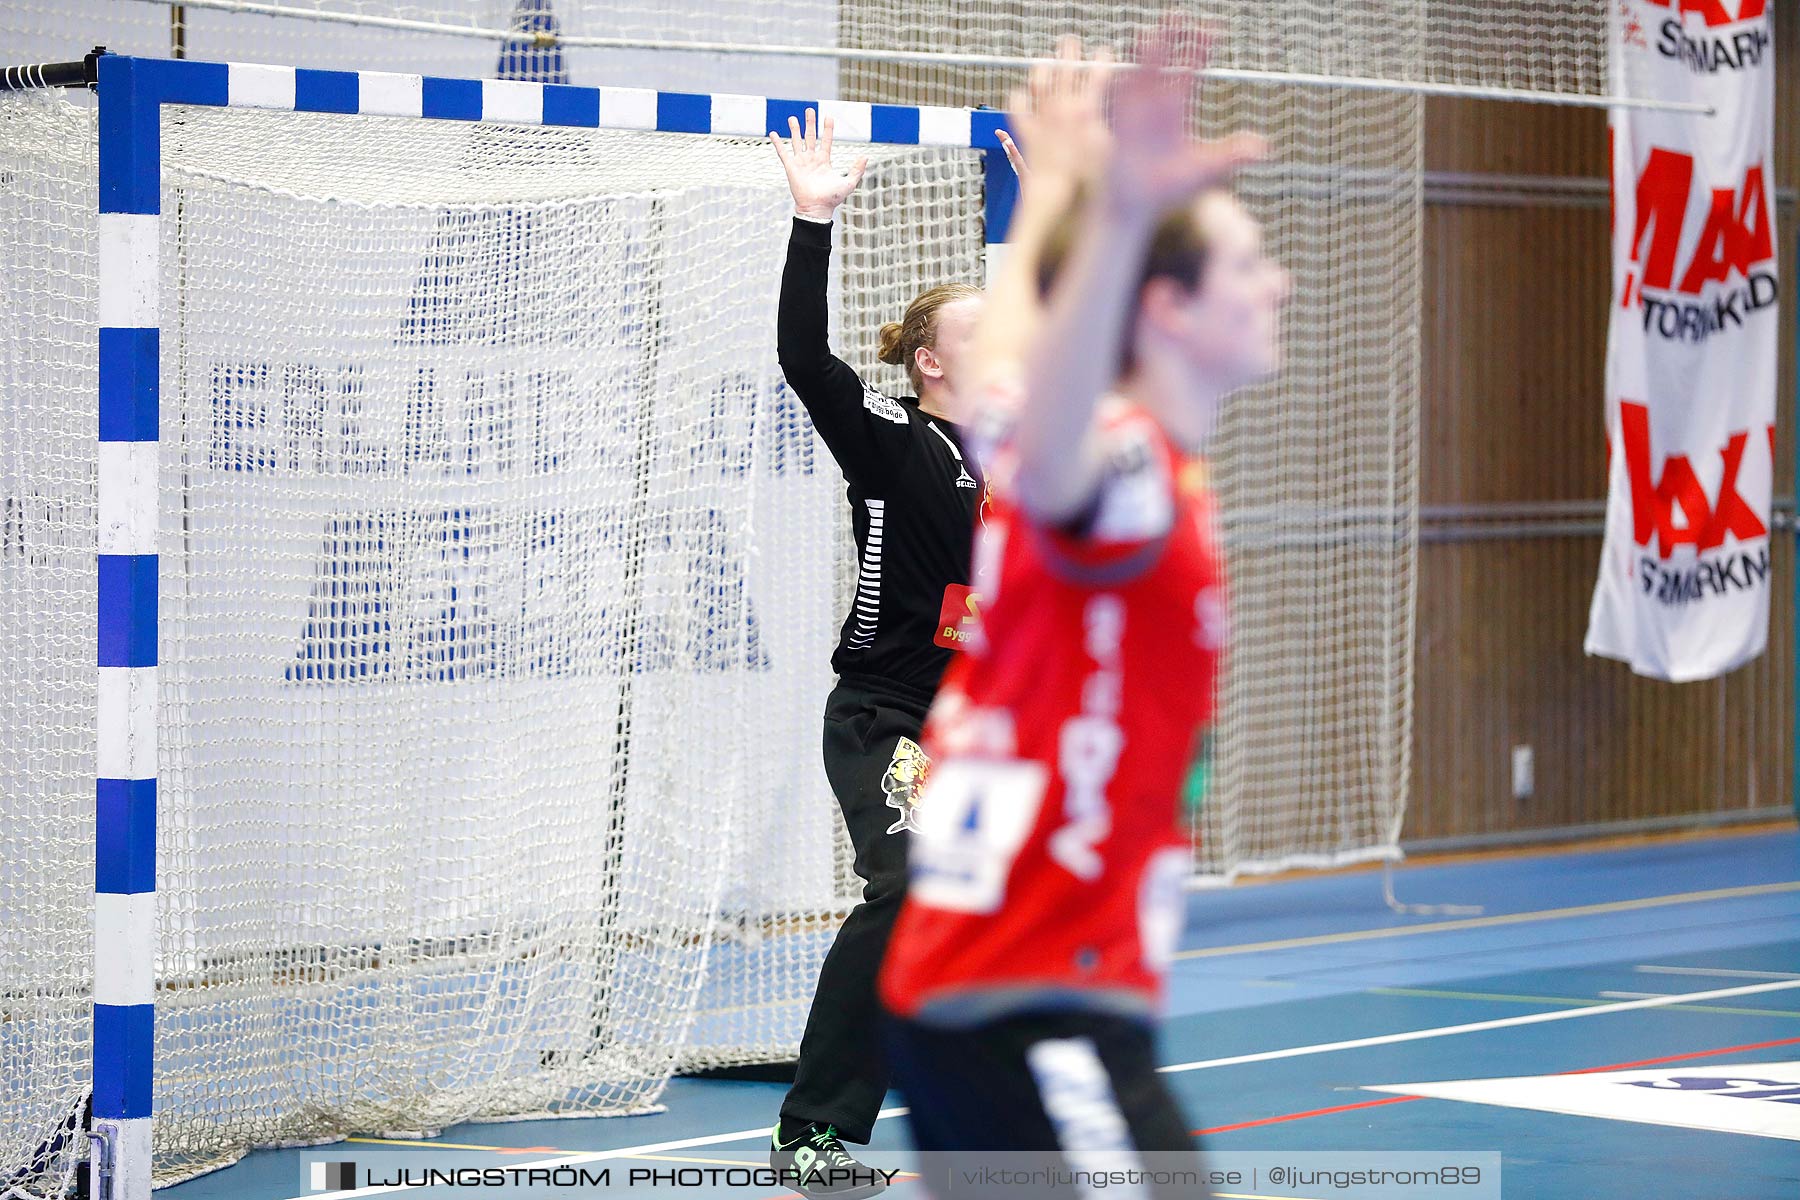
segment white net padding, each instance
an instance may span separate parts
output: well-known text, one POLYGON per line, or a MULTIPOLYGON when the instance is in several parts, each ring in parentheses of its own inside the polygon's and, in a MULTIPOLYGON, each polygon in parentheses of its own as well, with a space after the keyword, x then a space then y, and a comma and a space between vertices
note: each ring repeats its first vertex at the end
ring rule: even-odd
MULTIPOLYGON (((1071 3, 1057 0, 626 0, 262 0, 292 15, 272 16, 188 2, 172 21, 172 5, 156 0, 15 0, 0 17, 0 31, 21 59, 77 57, 97 41, 135 53, 169 53, 175 25, 189 57, 468 75, 495 74, 501 43, 472 34, 504 32, 553 13, 561 35, 675 42, 900 51, 946 56, 946 62, 897 66, 836 60, 750 54, 666 53, 569 46, 563 60, 574 82, 967 106, 1004 103, 1007 73, 949 63, 947 56, 1043 54, 1065 30, 1127 48, 1133 31, 1155 22, 1167 6, 1158 0, 1071 3), (386 27, 380 21, 417 22, 437 29, 386 27)), ((1222 34, 1216 57, 1222 67, 1597 95, 1605 93, 1606 0, 1188 0, 1175 6, 1204 19, 1222 34), (1422 19, 1424 42, 1405 26, 1422 19)))
POLYGON ((1232 636, 1222 685, 1210 785, 1195 831, 1195 869, 1209 879, 1395 857, 1409 786, 1417 517, 1421 98, 1393 92, 1296 92, 1279 96, 1260 86, 1219 87, 1205 119, 1212 132, 1246 127, 1267 131, 1276 148, 1274 160, 1245 173, 1236 191, 1263 222, 1266 244, 1292 277, 1292 294, 1284 320, 1283 368, 1273 381, 1230 397, 1212 448, 1230 575, 1232 636))
MULTIPOLYGON (((1272 253, 1294 276, 1279 378, 1232 398, 1212 452, 1221 499, 1231 578, 1233 626, 1208 794, 1194 830, 1195 868, 1201 880, 1395 857, 1409 789, 1415 596, 1422 139, 1424 100, 1400 91, 1304 88, 1221 82, 1209 85, 1201 122, 1212 135, 1243 127, 1264 133, 1274 146, 1273 160, 1244 174, 1236 190, 1262 221, 1272 253)), ((1197 6, 1220 31, 1219 65, 1399 79, 1438 78, 1461 62, 1475 80, 1484 66, 1466 44, 1444 58, 1445 21, 1459 14, 1463 41, 1513 27, 1480 24, 1472 7, 1397 0, 1268 3, 1219 0, 1197 6)), ((1158 16, 1161 5, 1052 5, 896 6, 858 3, 841 8, 840 31, 857 43, 1000 54, 1043 52, 1065 28, 1115 45, 1158 16)), ((1005 94, 1006 73, 979 67, 906 67, 846 62, 843 75, 849 94, 918 101, 1005 94)), ((1567 6, 1519 1, 1504 14, 1520 37, 1544 37, 1576 21, 1567 6)), ((1569 87, 1586 79, 1577 48, 1546 53, 1569 87)), ((1550 76, 1518 74, 1513 85, 1551 86, 1550 76)))
MULTIPOLYGON (((763 142, 237 111, 168 110, 164 138, 157 1172, 163 1183, 227 1162, 249 1147, 370 1131, 419 1131, 474 1117, 635 1111, 653 1103, 672 1070, 781 1058, 796 1048, 819 962, 856 889, 817 746, 850 546, 841 479, 774 362, 774 310, 791 206, 778 165, 763 142)), ((93 730, 93 124, 90 111, 40 96, 5 100, 5 170, 34 180, 6 209, 34 258, 9 274, 6 391, 10 491, 67 526, 63 558, 4 560, 34 583, 8 588, 8 638, 36 639, 8 659, 7 900, 0 977, 25 981, 0 1023, 9 1092, 0 1092, 0 1166, 15 1171, 86 1079, 93 730)), ((846 214, 842 274, 859 300, 834 330, 848 357, 869 368, 876 321, 895 316, 926 278, 980 279, 982 182, 973 152, 875 147, 868 177, 846 214)))
MULTIPOLYGON (((1606 0, 1185 0, 1171 5, 1155 0, 1072 4, 1059 0, 998 0, 891 4, 878 0, 848 0, 840 5, 839 46, 912 51, 941 55, 1043 56, 1051 52, 1055 39, 1066 31, 1128 53, 1135 35, 1173 9, 1196 17, 1217 35, 1209 65, 1222 69, 1354 77, 1360 79, 1512 88, 1597 95, 1604 91, 1606 0)), ((950 62, 897 65, 846 60, 842 75, 846 97, 938 104, 946 93, 964 103, 1003 103, 1016 72, 950 62)), ((332 6, 346 0, 308 0, 332 6)))

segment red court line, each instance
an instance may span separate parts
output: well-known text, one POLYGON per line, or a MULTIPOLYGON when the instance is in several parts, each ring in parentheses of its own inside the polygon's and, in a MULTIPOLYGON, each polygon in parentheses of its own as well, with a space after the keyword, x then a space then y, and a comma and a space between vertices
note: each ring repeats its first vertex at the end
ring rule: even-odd
POLYGON ((1394 1096, 1385 1098, 1277 1116, 1218 1127, 1191 1131, 1195 1136, 1207 1135, 1244 1129, 1323 1115, 1368 1108, 1420 1099, 1415 1096, 1394 1096))
POLYGON ((1800 1038, 1790 1038, 1706 1051, 1641 1060, 1605 1066, 1592 1067, 1563 1072, 1558 1074, 1575 1074, 1628 1069, 1727 1053, 1742 1052, 1799 1044, 1800 1038))
MULTIPOLYGON (((1566 1075, 1622 1070, 1706 1057, 1800 1044, 1800 1038, 1789 1038, 1635 1061, 1603 1065, 1552 1073, 1566 1075)), ((1191 1131, 1194 1136, 1202 1136, 1409 1101, 1426 1097, 1403 1095, 1375 1100, 1281 1115, 1219 1127, 1191 1131)))

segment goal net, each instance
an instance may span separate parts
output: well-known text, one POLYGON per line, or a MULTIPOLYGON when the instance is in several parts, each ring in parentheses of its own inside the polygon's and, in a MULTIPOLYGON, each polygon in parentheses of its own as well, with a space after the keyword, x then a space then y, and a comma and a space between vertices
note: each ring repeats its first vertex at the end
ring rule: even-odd
MULTIPOLYGON (((839 474, 779 375, 773 317, 792 201, 764 142, 252 111, 166 108, 162 207, 156 1179, 167 1183, 228 1162, 251 1146, 314 1141, 357 1131, 417 1132, 479 1117, 640 1111, 676 1070, 785 1057, 797 1043, 820 959, 857 890, 818 757, 818 727, 852 559, 839 474)), ((0 631, 7 808, 0 839, 0 1181, 46 1196, 74 1150, 53 1143, 86 1087, 93 904, 95 124, 91 110, 38 94, 0 100, 0 220, 8 230, 0 303, 0 410, 6 423, 0 631)), ((874 328, 932 281, 981 279, 983 175, 975 152, 873 146, 870 174, 844 214, 834 340, 857 366, 874 373, 874 328)))

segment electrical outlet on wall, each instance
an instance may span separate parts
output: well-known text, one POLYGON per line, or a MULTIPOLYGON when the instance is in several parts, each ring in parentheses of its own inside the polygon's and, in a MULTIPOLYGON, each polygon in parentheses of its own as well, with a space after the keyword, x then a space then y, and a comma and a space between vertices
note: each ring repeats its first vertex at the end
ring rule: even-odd
POLYGON ((1515 800, 1525 800, 1534 794, 1534 759, 1533 750, 1530 745, 1517 745, 1512 748, 1511 763, 1512 785, 1512 795, 1515 800))

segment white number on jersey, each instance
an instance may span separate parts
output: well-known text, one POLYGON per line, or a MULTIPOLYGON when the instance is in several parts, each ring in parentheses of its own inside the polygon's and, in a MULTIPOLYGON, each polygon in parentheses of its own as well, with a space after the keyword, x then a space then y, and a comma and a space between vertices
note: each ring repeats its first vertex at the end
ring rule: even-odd
POLYGON ((1041 763, 1015 760, 952 759, 933 769, 920 803, 916 831, 911 844, 911 896, 920 903, 951 911, 986 914, 1000 909, 1011 867, 1035 824, 1048 783, 1048 772, 1041 763))

